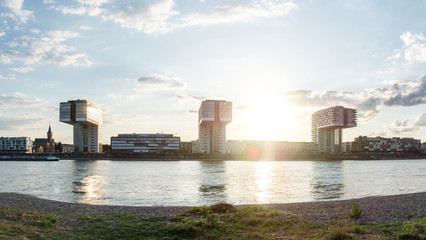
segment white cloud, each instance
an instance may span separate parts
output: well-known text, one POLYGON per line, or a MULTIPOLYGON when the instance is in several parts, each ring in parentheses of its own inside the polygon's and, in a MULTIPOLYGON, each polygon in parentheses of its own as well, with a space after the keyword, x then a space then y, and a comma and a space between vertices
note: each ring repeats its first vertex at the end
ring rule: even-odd
POLYGON ((16 72, 18 72, 24 73, 35 70, 31 67, 29 66, 25 66, 27 67, 15 68, 10 68, 8 69, 16 72))
POLYGON ((46 4, 52 4, 56 3, 55 0, 43 0, 43 3, 46 4))
POLYGON ((122 27, 134 29, 144 32, 148 34, 158 32, 165 32, 169 30, 169 25, 170 25, 168 21, 171 16, 178 14, 173 8, 175 4, 173 0, 160 0, 147 6, 139 3, 135 3, 124 6, 118 11, 112 14, 107 18, 113 21, 120 24, 122 27))
POLYGON ((70 7, 64 6, 58 6, 57 5, 56 10, 60 11, 64 14, 75 15, 81 15, 98 16, 105 12, 105 9, 97 7, 89 6, 70 7))
POLYGON ((93 29, 89 26, 85 25, 81 25, 79 29, 82 30, 90 30, 93 29))
POLYGON ((216 6, 211 12, 207 13, 193 13, 188 15, 182 19, 182 23, 177 25, 178 26, 208 25, 213 24, 238 22, 243 21, 248 21, 260 17, 266 18, 283 16, 286 15, 291 11, 297 8, 296 4, 290 1, 268 0, 258 0, 253 2, 249 5, 230 5, 216 6))
POLYGON ((410 32, 404 32, 399 38, 404 42, 404 46, 399 49, 395 50, 395 54, 387 58, 387 60, 392 60, 395 64, 398 63, 398 60, 405 60, 405 63, 409 64, 422 63, 426 63, 426 38, 422 33, 418 34, 414 34, 410 32))
POLYGON ((25 0, 3 0, 2 2, 2 6, 9 8, 12 12, 12 14, 7 16, 15 19, 16 20, 21 22, 22 23, 26 23, 29 19, 34 17, 32 11, 22 9, 24 1, 25 0))
POLYGON ((78 37, 77 33, 69 31, 51 31, 41 35, 39 38, 22 37, 21 39, 23 40, 21 44, 25 49, 20 51, 12 50, 5 50, 0 57, 0 62, 10 64, 16 62, 21 62, 27 65, 41 64, 43 63, 56 64, 62 66, 90 66, 91 64, 86 53, 75 53, 75 48, 64 44, 64 43, 70 39, 78 37))
POLYGON ((0 32, 0 37, 2 37, 6 35, 6 33, 4 32, 0 32))
POLYGON ((153 74, 146 76, 137 78, 136 80, 136 84, 137 84, 136 90, 157 90, 178 89, 183 88, 186 86, 182 83, 180 78, 174 75, 168 74, 153 74))
POLYGON ((426 40, 423 34, 422 33, 418 34, 414 34, 410 32, 404 32, 400 37, 403 42, 408 46, 418 41, 422 41, 426 40))
POLYGON ((85 5, 94 6, 98 6, 98 7, 104 4, 110 2, 107 0, 75 0, 81 4, 85 5))

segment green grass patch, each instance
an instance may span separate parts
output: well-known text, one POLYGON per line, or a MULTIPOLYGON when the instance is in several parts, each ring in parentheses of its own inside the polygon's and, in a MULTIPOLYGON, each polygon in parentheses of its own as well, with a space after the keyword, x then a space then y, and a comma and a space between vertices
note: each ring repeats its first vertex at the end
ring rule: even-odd
POLYGON ((297 219, 289 219, 284 213, 273 211, 257 206, 235 207, 221 202, 218 206, 192 208, 181 215, 172 217, 152 217, 127 213, 105 215, 91 214, 53 213, 43 213, 34 211, 4 208, 0 208, 0 239, 330 239, 334 240, 345 239, 393 239, 397 240, 426 239, 426 218, 412 219, 408 222, 384 224, 367 224, 363 225, 345 222, 325 223, 310 222, 297 219))

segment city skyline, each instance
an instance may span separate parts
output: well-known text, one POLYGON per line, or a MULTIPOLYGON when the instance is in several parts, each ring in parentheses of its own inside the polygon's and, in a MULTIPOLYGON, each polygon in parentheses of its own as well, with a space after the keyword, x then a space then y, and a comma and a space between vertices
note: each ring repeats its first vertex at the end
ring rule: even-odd
POLYGON ((316 1, 279 1, 275 0, 218 2, 209 1, 181 2, 169 0, 145 1, 50 1, 1 0, 0 21, 0 135, 7 137, 29 136, 33 139, 45 136, 45 126, 51 124, 57 142, 72 143, 72 127, 59 122, 59 103, 71 99, 88 99, 98 105, 104 113, 103 143, 110 143, 110 137, 120 133, 170 133, 181 137, 183 142, 198 139, 197 110, 203 100, 210 99, 233 102, 233 121, 227 127, 227 139, 310 141, 310 116, 317 110, 332 106, 342 106, 358 109, 359 121, 357 128, 345 130, 343 141, 351 141, 357 136, 413 137, 426 141, 426 75, 426 26, 426 1, 395 1, 385 4, 379 1, 330 1, 323 3, 316 1))

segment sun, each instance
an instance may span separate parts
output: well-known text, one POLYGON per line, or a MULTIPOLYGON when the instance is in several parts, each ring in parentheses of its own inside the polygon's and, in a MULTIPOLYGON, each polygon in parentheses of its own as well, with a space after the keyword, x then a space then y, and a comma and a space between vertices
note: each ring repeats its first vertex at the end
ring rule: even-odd
POLYGON ((295 108, 285 102, 277 96, 265 94, 255 100, 251 108, 247 112, 247 120, 251 134, 255 139, 262 140, 282 140, 287 138, 286 133, 291 127, 295 125, 295 108))

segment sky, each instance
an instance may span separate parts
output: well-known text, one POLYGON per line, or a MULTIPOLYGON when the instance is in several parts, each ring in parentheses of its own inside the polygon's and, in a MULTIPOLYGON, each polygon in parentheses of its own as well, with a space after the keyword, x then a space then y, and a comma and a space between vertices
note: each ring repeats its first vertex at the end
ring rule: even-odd
POLYGON ((59 102, 84 98, 98 105, 103 111, 103 143, 110 143, 110 137, 123 133, 168 133, 180 136, 183 142, 198 139, 198 111, 201 101, 208 99, 226 100, 233 102, 233 120, 227 127, 227 139, 248 140, 310 141, 310 116, 317 110, 332 106, 343 106, 358 109, 358 127, 344 130, 344 141, 352 141, 356 136, 413 137, 426 142, 426 1, 336 0, 250 0, 246 1, 226 0, 154 0, 150 1, 104 0, 0 0, 0 136, 9 137, 27 136, 33 138, 45 138, 50 123, 56 141, 72 144, 72 126, 59 121, 59 102))

